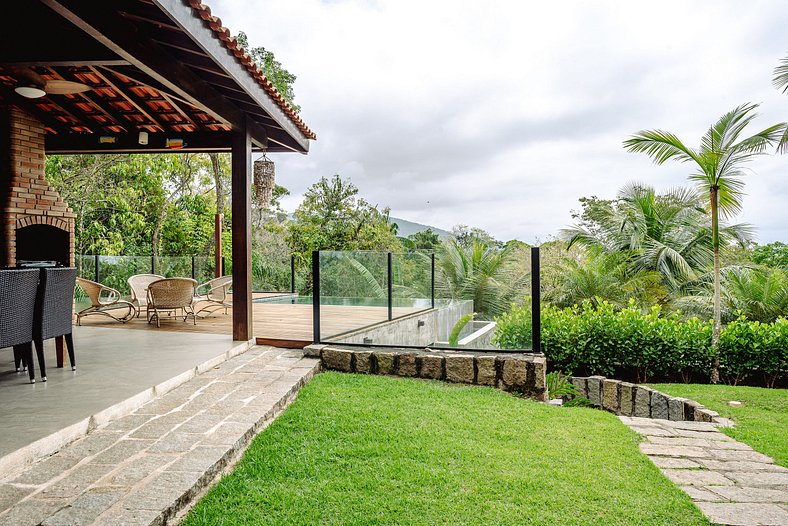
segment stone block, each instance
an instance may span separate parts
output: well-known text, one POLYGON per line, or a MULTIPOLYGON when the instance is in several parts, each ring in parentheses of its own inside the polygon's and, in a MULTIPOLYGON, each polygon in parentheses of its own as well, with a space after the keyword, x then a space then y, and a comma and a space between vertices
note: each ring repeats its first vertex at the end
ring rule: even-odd
POLYGON ((367 374, 371 373, 371 362, 370 358, 372 353, 368 351, 358 351, 354 352, 355 356, 354 372, 359 373, 367 374))
POLYGON ((693 422, 695 421, 695 411, 703 407, 698 403, 692 400, 687 400, 683 402, 684 417, 684 421, 693 422))
POLYGON ((601 407, 602 403, 601 395, 601 391, 602 383, 605 377, 599 376, 592 376, 587 379, 588 393, 588 397, 591 402, 597 407, 601 407))
POLYGON ((578 392, 578 396, 586 398, 588 397, 587 378, 585 377, 570 377, 569 381, 574 385, 578 392))
POLYGON ((329 347, 322 350, 322 357, 323 365, 328 369, 336 370, 346 372, 352 372, 352 351, 336 349, 329 347))
POLYGON ((452 382, 474 384, 474 357, 470 355, 452 355, 446 357, 445 361, 446 373, 446 379, 452 382))
POLYGON ((476 361, 477 377, 476 381, 477 385, 495 386, 497 382, 496 361, 496 356, 477 356, 476 361))
POLYGON ((626 416, 634 416, 635 398, 635 393, 636 387, 634 384, 627 382, 621 382, 619 389, 620 405, 620 414, 626 416))
POLYGON ((606 379, 602 383, 602 407, 607 410, 618 414, 620 411, 620 401, 619 392, 621 381, 606 379))
POLYGON ((503 389, 508 391, 522 389, 525 385, 527 374, 527 364, 525 360, 504 357, 503 362, 501 380, 501 386, 503 389))
POLYGON ((669 414, 668 397, 662 393, 656 391, 652 391, 651 396, 651 418, 656 419, 661 419, 668 420, 669 414))
POLYGON ((635 399, 634 416, 638 417, 647 418, 651 418, 651 389, 643 386, 635 386, 635 399))
POLYGON ((547 367, 546 362, 546 357, 539 355, 541 356, 534 356, 532 361, 534 373, 534 379, 533 384, 534 388, 538 390, 546 388, 546 371, 547 367))
POLYGON ((403 353, 399 355, 397 370, 397 375, 405 377, 413 377, 417 376, 416 354, 412 353, 403 353))
POLYGON ((386 375, 394 374, 394 361, 395 353, 375 351, 373 355, 376 365, 376 370, 377 374, 386 375))
POLYGON ((668 397, 668 416, 669 420, 674 421, 684 421, 684 403, 687 399, 676 397, 668 397))
POLYGON ((442 379, 443 377, 444 358, 442 356, 434 355, 426 355, 421 358, 420 377, 431 379, 442 379))
POLYGON ((694 416, 695 416, 694 420, 700 422, 713 422, 713 416, 717 416, 716 413, 702 406, 695 408, 694 416))

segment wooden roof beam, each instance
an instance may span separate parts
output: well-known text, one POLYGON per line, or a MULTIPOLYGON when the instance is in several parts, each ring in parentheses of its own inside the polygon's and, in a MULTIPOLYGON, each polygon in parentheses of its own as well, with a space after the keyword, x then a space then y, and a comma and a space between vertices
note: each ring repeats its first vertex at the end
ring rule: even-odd
MULTIPOLYGON (((128 61, 147 75, 157 80, 173 92, 220 121, 228 124, 236 130, 241 130, 244 126, 244 113, 194 73, 167 53, 162 47, 152 42, 112 8, 112 2, 81 2, 77 0, 42 0, 43 3, 65 18, 123 59, 128 61)), ((264 148, 268 142, 264 128, 253 122, 245 124, 254 142, 264 148)), ((189 7, 180 4, 181 10, 186 10, 190 18, 194 20, 189 7)), ((303 137, 291 122, 289 126, 295 130, 294 137, 303 137)), ((308 141, 304 138, 305 148, 308 148, 308 141)), ((199 32, 206 33, 205 29, 201 27, 199 32)), ((246 77, 251 81, 251 77, 245 72, 246 77)), ((230 60, 229 53, 225 60, 230 60)))

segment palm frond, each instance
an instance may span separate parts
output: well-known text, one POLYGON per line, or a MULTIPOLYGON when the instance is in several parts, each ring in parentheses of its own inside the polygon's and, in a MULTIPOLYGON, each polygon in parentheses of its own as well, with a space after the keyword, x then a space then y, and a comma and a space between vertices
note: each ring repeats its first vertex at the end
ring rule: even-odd
POLYGON ((636 133, 629 139, 625 140, 623 144, 625 149, 631 152, 640 153, 646 153, 655 163, 659 165, 671 159, 675 159, 681 162, 688 162, 692 161, 697 162, 697 152, 684 145, 677 136, 669 132, 661 130, 647 130, 636 133))

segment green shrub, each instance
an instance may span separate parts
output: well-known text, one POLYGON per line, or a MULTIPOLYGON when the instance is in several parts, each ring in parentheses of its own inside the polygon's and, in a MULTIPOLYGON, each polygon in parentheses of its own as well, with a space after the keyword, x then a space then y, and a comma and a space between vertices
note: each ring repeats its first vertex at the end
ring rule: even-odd
MULTIPOLYGON (((570 370, 591 374, 635 376, 637 381, 643 382, 655 378, 681 377, 685 382, 705 378, 710 370, 714 356, 711 346, 712 323, 694 318, 685 321, 679 312, 664 314, 658 305, 645 312, 633 303, 619 310, 605 301, 595 305, 585 301, 582 305, 563 309, 545 305, 542 310, 542 339, 547 357, 554 369, 570 370)), ((741 317, 722 330, 719 352, 724 378, 733 384, 748 379, 773 387, 788 375, 788 321, 781 318, 772 323, 758 323, 741 317)), ((504 348, 529 348, 531 339, 531 306, 513 306, 509 312, 499 317, 494 343, 504 348)))

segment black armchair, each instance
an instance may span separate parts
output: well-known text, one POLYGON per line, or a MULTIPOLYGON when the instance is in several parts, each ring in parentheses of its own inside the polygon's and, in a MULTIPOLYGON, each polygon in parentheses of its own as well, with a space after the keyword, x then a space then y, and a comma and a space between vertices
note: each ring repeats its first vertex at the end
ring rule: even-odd
MULTIPOLYGON (((42 381, 46 381, 46 371, 42 340, 64 336, 72 370, 76 369, 72 331, 72 308, 76 277, 76 268, 42 268, 40 276, 39 292, 36 304, 33 331, 33 340, 35 345, 42 377, 42 381)), ((31 381, 35 374, 31 373, 31 381)))
POLYGON ((15 367, 18 373, 26 365, 29 371, 31 382, 34 382, 34 369, 32 357, 33 326, 39 276, 39 269, 0 270, 0 348, 12 346, 14 350, 15 367))

